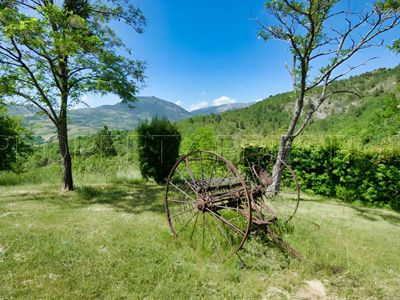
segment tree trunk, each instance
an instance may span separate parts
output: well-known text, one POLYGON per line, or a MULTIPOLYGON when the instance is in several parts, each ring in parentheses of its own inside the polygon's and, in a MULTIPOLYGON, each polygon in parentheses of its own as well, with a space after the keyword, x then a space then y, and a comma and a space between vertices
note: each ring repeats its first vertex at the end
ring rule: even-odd
POLYGON ((267 191, 271 193, 276 194, 279 192, 281 183, 282 176, 286 161, 290 152, 293 140, 289 137, 289 138, 286 136, 282 136, 280 142, 277 158, 273 167, 272 174, 272 184, 268 187, 267 191))
POLYGON ((58 127, 58 137, 60 149, 60 153, 62 158, 63 168, 63 189, 68 191, 72 191, 73 189, 72 166, 71 156, 70 155, 68 142, 67 123, 66 119, 60 119, 60 121, 58 127))

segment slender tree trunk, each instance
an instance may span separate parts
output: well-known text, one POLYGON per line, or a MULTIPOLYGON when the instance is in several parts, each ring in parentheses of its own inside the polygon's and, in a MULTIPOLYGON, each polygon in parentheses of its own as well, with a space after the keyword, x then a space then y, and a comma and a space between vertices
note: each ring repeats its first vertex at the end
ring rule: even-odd
POLYGON ((282 135, 280 142, 277 158, 273 167, 272 174, 272 184, 267 188, 268 192, 275 193, 275 194, 279 192, 284 168, 287 161, 288 156, 290 152, 293 140, 291 137, 283 136, 282 135))
POLYGON ((63 166, 63 189, 69 191, 73 191, 72 163, 70 154, 68 140, 67 123, 66 118, 61 118, 59 122, 58 129, 58 137, 63 166))
POLYGON ((67 108, 69 92, 68 77, 68 56, 63 56, 59 64, 60 71, 61 99, 60 113, 59 117, 58 130, 58 136, 61 156, 63 161, 63 189, 69 191, 73 190, 72 163, 70 154, 69 149, 68 137, 67 122, 67 108))
MULTIPOLYGON (((274 193, 278 193, 280 189, 281 181, 284 167, 291 150, 293 141, 295 138, 294 132, 297 124, 299 120, 303 109, 305 93, 304 89, 302 89, 299 94, 296 103, 295 109, 289 126, 286 134, 281 137, 277 158, 273 168, 272 175, 272 184, 268 187, 268 191, 274 193)), ((303 86, 305 86, 306 70, 307 69, 303 69, 303 74, 302 78, 303 86)))

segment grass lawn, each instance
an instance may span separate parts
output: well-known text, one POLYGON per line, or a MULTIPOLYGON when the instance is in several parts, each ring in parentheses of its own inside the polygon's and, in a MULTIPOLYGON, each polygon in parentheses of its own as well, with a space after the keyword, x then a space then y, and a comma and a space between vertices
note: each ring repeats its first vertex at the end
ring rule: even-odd
POLYGON ((178 244, 169 233, 163 209, 163 188, 154 184, 111 185, 87 185, 69 193, 60 192, 57 185, 20 186, 0 187, 0 299, 23 298, 59 299, 64 298, 86 299, 90 298, 167 299, 209 298, 266 299, 317 299, 325 294, 327 299, 400 299, 400 214, 388 210, 353 206, 338 202, 309 197, 301 202, 299 212, 286 234, 287 241, 305 257, 305 261, 298 261, 287 257, 270 244, 263 243, 261 237, 254 237, 241 253, 245 266, 235 257, 222 263, 217 257, 209 257, 200 249, 193 249, 184 241, 178 244))

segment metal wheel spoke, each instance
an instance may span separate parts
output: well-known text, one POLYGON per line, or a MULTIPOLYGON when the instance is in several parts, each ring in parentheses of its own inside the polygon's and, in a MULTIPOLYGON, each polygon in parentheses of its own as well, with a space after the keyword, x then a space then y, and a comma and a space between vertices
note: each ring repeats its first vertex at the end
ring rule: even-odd
POLYGON ((194 190, 197 195, 197 191, 198 193, 199 188, 196 184, 195 182, 196 182, 195 178, 193 177, 193 173, 191 168, 190 167, 189 161, 187 158, 183 161, 185 161, 186 170, 192 180, 192 183, 195 188, 195 190, 194 190))
POLYGON ((194 201, 195 201, 195 199, 189 195, 184 191, 177 186, 171 182, 169 184, 174 187, 181 192, 194 201))
POLYGON ((203 212, 202 217, 202 244, 204 247, 204 241, 205 225, 205 215, 203 212))
POLYGON ((183 175, 181 171, 180 172, 179 168, 176 169, 181 177, 189 188, 196 194, 197 194, 197 192, 195 188, 193 187, 191 183, 189 183, 183 175))
POLYGON ((246 184, 239 172, 231 162, 222 156, 209 151, 195 151, 180 158, 174 166, 168 178, 166 190, 165 204, 169 225, 175 237, 186 238, 193 245, 203 246, 219 256, 226 253, 225 245, 233 247, 229 252, 229 256, 242 247, 249 232, 252 219, 245 216, 251 216, 251 197, 249 193, 250 188, 246 184))
POLYGON ((197 224, 198 218, 200 212, 199 211, 196 213, 196 217, 194 225, 191 233, 190 240, 192 240, 195 229, 197 224))
POLYGON ((213 178, 213 174, 215 170, 215 166, 216 158, 215 156, 213 160, 212 167, 210 177, 207 185, 206 190, 208 190, 210 186, 212 178, 213 178))
POLYGON ((232 224, 230 222, 220 215, 207 208, 205 209, 208 211, 214 216, 223 222, 232 229, 238 233, 244 235, 245 233, 241 230, 232 224))
POLYGON ((200 154, 200 159, 201 175, 202 181, 204 181, 204 171, 203 160, 203 156, 201 151, 200 154))
POLYGON ((217 251, 218 256, 220 256, 221 258, 221 256, 218 249, 215 239, 215 238, 211 230, 211 228, 207 220, 206 224, 207 223, 208 230, 209 230, 212 242, 214 246, 216 253, 217 251))
POLYGON ((184 203, 191 203, 193 202, 186 201, 172 200, 168 200, 168 202, 184 203))
POLYGON ((222 236, 226 237, 225 238, 232 247, 232 243, 226 234, 221 226, 215 219, 216 218, 212 218, 213 222, 216 224, 220 231, 222 236))
POLYGON ((185 229, 187 225, 192 221, 194 217, 198 215, 198 212, 197 212, 193 214, 190 218, 185 224, 179 231, 177 234, 178 236, 179 234, 179 233, 183 231, 184 227, 185 229))
POLYGON ((195 209, 195 207, 193 207, 191 208, 186 210, 175 215, 172 215, 169 217, 174 218, 178 216, 186 213, 190 211, 195 209))

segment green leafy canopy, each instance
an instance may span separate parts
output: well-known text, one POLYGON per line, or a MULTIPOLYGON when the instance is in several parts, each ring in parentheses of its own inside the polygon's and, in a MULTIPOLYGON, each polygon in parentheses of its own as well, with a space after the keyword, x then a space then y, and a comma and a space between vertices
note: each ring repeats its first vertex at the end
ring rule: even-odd
POLYGON ((82 102, 82 95, 88 93, 106 94, 111 93, 118 95, 125 102, 135 101, 135 95, 143 84, 145 63, 129 58, 131 52, 117 36, 110 24, 116 21, 123 22, 140 34, 143 30, 145 19, 141 11, 128 1, 111 0, 107 1, 68 0, 64 1, 30 1, 0 0, 0 95, 2 99, 14 100, 18 99, 35 104, 53 118, 58 120, 54 110, 63 106, 70 107, 82 102), (62 97, 67 97, 68 101, 61 101, 62 97))

